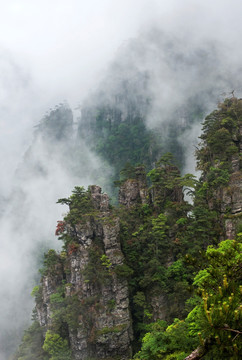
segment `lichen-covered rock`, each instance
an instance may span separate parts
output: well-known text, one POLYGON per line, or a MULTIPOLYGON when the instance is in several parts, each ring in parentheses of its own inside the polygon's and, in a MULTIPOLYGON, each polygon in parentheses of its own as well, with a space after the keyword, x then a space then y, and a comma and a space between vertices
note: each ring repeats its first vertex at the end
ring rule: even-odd
POLYGON ((236 171, 231 175, 228 187, 223 189, 222 204, 223 204, 222 209, 222 213, 225 217, 225 224, 226 238, 230 239, 234 239, 236 234, 238 225, 242 223, 242 171, 236 171), (227 214, 226 212, 227 209, 227 214))
POLYGON ((144 168, 141 166, 135 169, 135 178, 126 180, 121 186, 119 192, 119 203, 129 208, 134 205, 138 203, 145 204, 149 203, 149 196, 145 172, 144 173, 144 168))
POLYGON ((71 306, 68 315, 72 319, 68 322, 68 336, 74 360, 95 359, 127 359, 131 358, 132 323, 129 308, 128 285, 127 280, 118 278, 115 271, 116 267, 123 264, 123 256, 119 241, 119 219, 109 211, 109 200, 106 194, 101 194, 101 188, 97 186, 89 187, 94 213, 87 216, 79 223, 65 225, 73 238, 73 242, 67 246, 67 256, 65 261, 64 270, 54 277, 48 274, 42 278, 42 302, 38 309, 39 319, 40 324, 48 329, 52 327, 50 297, 65 278, 65 292, 64 296, 67 302, 71 306))
POLYGON ((232 158, 232 173, 229 180, 228 186, 222 189, 222 201, 221 212, 226 216, 225 224, 226 238, 231 239, 235 237, 237 230, 238 225, 242 223, 242 173, 241 168, 242 146, 242 124, 239 128, 239 133, 234 140, 237 144, 238 152, 232 158))
MULTIPOLYGON (((52 271, 47 273, 42 277, 42 281, 40 289, 42 295, 40 300, 36 302, 36 309, 39 322, 41 326, 47 326, 47 327, 51 324, 52 318, 51 319, 52 314, 51 309, 51 300, 50 302, 51 295, 55 293, 57 288, 62 285, 63 277, 63 268, 57 256, 55 257, 56 263, 52 267, 52 271)), ((54 250, 49 250, 52 251, 54 250)))
POLYGON ((72 351, 75 359, 79 359, 94 358, 99 359, 112 358, 117 355, 127 360, 131 353, 132 328, 129 309, 128 288, 126 281, 118 279, 115 273, 115 266, 123 264, 123 257, 118 240, 119 228, 118 218, 114 218, 111 224, 106 224, 93 226, 93 233, 90 235, 90 222, 78 228, 79 249, 70 256, 70 274, 67 275, 67 282, 71 284, 72 293, 77 294, 82 307, 80 315, 80 327, 76 332, 72 332, 70 338, 72 351), (102 251, 97 244, 97 240, 101 245, 102 251), (93 256, 95 259, 97 263, 93 263, 93 256))
POLYGON ((153 293, 155 292, 150 292, 149 297, 148 295, 149 299, 150 305, 152 309, 152 321, 163 320, 165 320, 167 317, 168 308, 167 299, 161 291, 159 291, 159 294, 153 293))
POLYGON ((128 208, 136 204, 141 201, 139 188, 139 184, 138 180, 132 179, 130 179, 125 182, 125 183, 121 185, 119 193, 119 203, 123 205, 128 207, 128 208))
POLYGON ((101 189, 102 188, 96 185, 91 185, 93 186, 89 186, 90 191, 94 208, 101 211, 108 211, 109 207, 109 198, 107 194, 106 193, 102 194, 101 189))

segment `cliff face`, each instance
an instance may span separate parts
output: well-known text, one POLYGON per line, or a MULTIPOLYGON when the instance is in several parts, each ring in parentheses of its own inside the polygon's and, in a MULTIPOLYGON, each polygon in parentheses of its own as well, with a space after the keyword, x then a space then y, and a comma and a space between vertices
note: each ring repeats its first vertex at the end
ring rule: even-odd
POLYGON ((202 171, 202 185, 200 189, 206 197, 206 203, 209 209, 215 211, 219 214, 220 221, 225 231, 221 238, 234 238, 239 229, 241 223, 242 197, 241 185, 242 183, 241 166, 242 144, 242 100, 232 97, 219 104, 217 109, 207 116, 203 125, 203 133, 201 136, 202 141, 197 152, 198 169, 202 171))
POLYGON ((239 130, 233 137, 233 140, 236 144, 238 149, 237 153, 231 158, 232 173, 230 177, 229 183, 227 187, 223 189, 222 200, 223 198, 222 204, 223 202, 222 212, 225 213, 226 209, 230 209, 230 215, 225 220, 226 237, 229 239, 234 239, 238 226, 241 222, 242 214, 242 171, 241 173, 242 161, 242 125, 240 121, 239 130))
POLYGON ((137 167, 135 170, 135 179, 129 179, 124 182, 120 187, 119 194, 119 204, 123 205, 129 208, 140 203, 143 204, 148 204, 149 202, 149 194, 148 189, 145 172, 143 167, 137 167))
MULTIPOLYGON (((100 359, 128 359, 132 356, 133 332, 136 340, 140 336, 137 325, 159 320, 168 320, 183 311, 185 300, 190 296, 187 282, 182 283, 183 279, 179 272, 185 272, 178 257, 186 250, 186 240, 191 241, 190 234, 186 235, 187 227, 190 232, 197 227, 196 222, 202 220, 198 217, 193 221, 187 214, 191 208, 184 200, 182 188, 185 183, 177 167, 170 164, 168 158, 164 158, 149 174, 153 185, 148 189, 144 167, 136 167, 133 178, 122 182, 119 193, 119 202, 121 206, 118 211, 110 208, 108 196, 101 193, 101 188, 95 185, 89 187, 87 192, 77 191, 76 195, 64 200, 70 207, 69 215, 58 226, 57 235, 61 235, 65 245, 65 252, 59 255, 51 250, 47 260, 48 267, 42 278, 37 304, 38 321, 44 331, 50 330, 67 340, 74 360, 100 359)), ((221 160, 215 152, 201 150, 204 180, 197 192, 198 196, 203 193, 202 202, 211 212, 215 211, 224 226, 227 238, 233 238, 241 221, 242 194, 241 187, 241 141, 242 133, 240 125, 239 130, 233 130, 227 145, 235 144, 232 155, 222 154, 221 160), (207 163, 207 152, 211 158, 207 163)))
POLYGON ((67 231, 76 241, 69 245, 66 259, 63 267, 58 260, 53 272, 43 277, 42 284, 42 299, 41 304, 37 306, 38 317, 40 324, 48 329, 53 329, 55 316, 51 309, 51 296, 64 281, 64 292, 63 296, 74 311, 72 322, 66 324, 70 345, 74 359, 128 359, 131 355, 132 325, 129 308, 128 285, 126 280, 117 277, 115 269, 123 264, 123 255, 120 249, 119 237, 119 219, 113 215, 109 208, 108 198, 106 194, 101 194, 101 188, 93 185, 90 189, 91 199, 95 214, 87 217, 83 223, 72 226, 69 223, 67 231))
POLYGON ((172 300, 168 300, 167 293, 164 286, 160 286, 158 279, 159 278, 158 271, 165 273, 175 260, 174 249, 174 244, 176 241, 176 232, 177 228, 176 221, 182 212, 178 215, 178 209, 181 209, 184 204, 183 190, 179 182, 181 178, 179 170, 176 166, 172 166, 164 161, 157 163, 157 167, 149 173, 153 184, 149 189, 148 187, 144 168, 140 167, 136 168, 133 178, 127 180, 121 185, 119 193, 119 202, 122 206, 126 216, 123 227, 129 233, 126 237, 122 235, 122 244, 127 262, 134 271, 133 278, 136 283, 131 295, 133 306, 132 312, 134 317, 134 322, 140 322, 141 316, 144 323, 152 321, 163 320, 169 319, 171 309, 174 305, 172 300), (137 264, 133 264, 135 255, 137 264))
POLYGON ((70 210, 62 220, 58 222, 56 233, 64 243, 63 250, 60 254, 51 249, 45 257, 41 283, 35 293, 37 316, 38 321, 35 330, 30 330, 33 338, 38 335, 38 347, 32 339, 31 355, 28 343, 17 359, 32 360, 37 348, 40 354, 39 359, 58 358, 66 360, 93 360, 97 359, 110 360, 127 360, 131 358, 132 352, 140 348, 139 340, 143 329, 149 329, 150 323, 159 320, 171 321, 175 318, 186 317, 185 302, 190 297, 194 272, 203 266, 202 250, 212 244, 216 245, 221 239, 234 237, 241 223, 242 195, 241 161, 242 117, 242 100, 230 99, 223 107, 210 115, 205 122, 203 141, 197 154, 202 175, 200 181, 196 181, 188 174, 182 177, 179 170, 173 163, 171 155, 165 154, 148 174, 152 185, 148 188, 144 167, 127 167, 123 174, 133 178, 122 181, 119 193, 120 208, 112 209, 107 194, 103 194, 100 187, 95 185, 89 187, 87 191, 77 186, 68 199, 61 199, 57 202, 69 205, 70 210), (183 198, 183 187, 190 187, 194 189, 194 204, 188 204, 183 198), (62 346, 61 354, 50 352, 52 344, 48 342, 51 337, 62 346))
MULTIPOLYGON (((69 204, 70 210, 64 221, 59 222, 57 229, 57 235, 61 235, 65 243, 65 252, 58 254, 51 249, 46 260, 47 268, 43 275, 36 306, 39 323, 45 332, 49 330, 60 335, 68 340, 73 358, 77 360, 92 359, 128 359, 132 356, 131 345, 133 338, 133 321, 131 317, 130 298, 133 303, 133 298, 130 294, 128 286, 129 271, 134 272, 124 262, 124 256, 120 243, 122 210, 128 217, 136 213, 137 209, 145 209, 149 212, 154 207, 156 213, 157 208, 154 204, 156 197, 161 197, 163 201, 170 198, 177 204, 183 200, 182 188, 177 187, 175 193, 171 191, 158 192, 158 184, 151 194, 148 188, 143 166, 135 169, 135 178, 127 180, 122 184, 119 194, 121 209, 119 215, 110 209, 108 195, 101 193, 101 188, 97 186, 90 186, 88 192, 77 191, 76 195, 62 201, 69 204)), ((168 311, 167 299, 162 290, 155 284, 145 285, 142 293, 151 315, 150 320, 165 319, 168 311)), ((172 262, 171 247, 174 240, 174 233, 163 231, 161 237, 161 245, 156 244, 160 235, 154 232, 154 251, 158 254, 163 248, 162 242, 166 243, 164 250, 168 255, 157 255, 167 268, 172 262)), ((158 219, 152 217, 154 223, 150 229, 157 225, 157 232, 162 228, 166 229, 166 215, 158 219)), ((150 252, 149 245, 146 241, 140 255, 146 256, 146 248, 150 252)), ((136 214, 134 218, 134 225, 140 224, 136 214)), ((135 261, 140 262, 137 257, 130 266, 136 267, 135 261)), ((170 174, 169 167, 160 170, 170 174)), ((145 276, 142 269, 141 278, 145 276)), ((136 297, 140 294, 138 290, 136 297)))

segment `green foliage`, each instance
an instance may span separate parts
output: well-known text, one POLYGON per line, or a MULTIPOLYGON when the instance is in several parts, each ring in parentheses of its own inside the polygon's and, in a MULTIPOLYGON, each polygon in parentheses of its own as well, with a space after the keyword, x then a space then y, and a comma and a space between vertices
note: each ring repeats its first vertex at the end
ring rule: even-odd
POLYGON ((57 288, 57 292, 50 295, 50 303, 53 304, 60 305, 58 304, 63 304, 64 300, 64 287, 62 286, 57 288))
POLYGON ((210 167, 207 179, 209 186, 213 187, 211 188, 216 188, 220 186, 224 186, 227 185, 230 177, 229 171, 226 169, 217 168, 213 167, 210 167))
POLYGON ((122 324, 120 325, 119 325, 111 327, 105 327, 100 330, 97 331, 97 336, 99 336, 111 333, 118 333, 122 332, 126 327, 127 329, 127 325, 129 324, 122 324))
POLYGON ((127 180, 128 179, 136 178, 135 170, 135 166, 132 166, 129 162, 125 164, 124 168, 120 171, 121 179, 123 181, 127 180))
POLYGON ((145 294, 143 292, 139 291, 140 292, 137 292, 133 299, 135 305, 137 305, 141 307, 145 307, 146 305, 146 301, 145 294))
POLYGON ((43 268, 39 270, 42 276, 43 275, 48 275, 46 274, 51 273, 53 274, 57 272, 61 263, 61 259, 57 252, 55 250, 51 249, 48 251, 49 252, 44 254, 44 266, 43 268))
POLYGON ((17 352, 14 356, 14 360, 32 360, 34 359, 39 360, 43 360, 47 354, 46 353, 43 349, 42 346, 43 346, 44 338, 43 328, 40 327, 39 323, 35 320, 29 328, 25 332, 23 337, 22 342, 17 352))
POLYGON ((199 344, 203 352, 203 358, 208 359, 219 360, 223 358, 230 359, 239 359, 242 350, 241 337, 242 332, 240 327, 242 318, 241 309, 241 293, 242 289, 240 283, 241 275, 242 252, 241 235, 237 240, 230 240, 222 241, 217 248, 209 246, 206 253, 208 264, 207 268, 200 271, 194 278, 194 283, 200 296, 200 301, 194 298, 195 307, 188 315, 185 321, 175 320, 173 324, 167 327, 164 323, 157 322, 149 326, 147 334, 143 338, 141 351, 133 358, 137 360, 179 359, 183 358, 193 351, 199 344))
POLYGON ((120 187, 126 180, 130 180, 139 179, 142 175, 145 179, 146 175, 145 170, 145 165, 139 164, 139 166, 134 166, 129 162, 125 164, 124 168, 122 168, 119 174, 119 176, 120 180, 118 180, 114 181, 114 185, 117 187, 120 187))
MULTIPOLYGON (((87 208, 88 208, 89 202, 87 201, 91 199, 89 198, 88 198, 85 190, 84 187, 75 186, 74 190, 72 191, 72 195, 68 198, 64 198, 58 199, 57 203, 69 205, 69 206, 71 205, 75 207, 81 208, 82 206, 82 205, 87 208)), ((84 211, 86 210, 84 209, 83 209, 84 211)))
POLYGON ((120 265, 117 265, 114 270, 117 275, 119 278, 123 278, 127 279, 131 278, 134 272, 128 265, 124 264, 120 265))
POLYGON ((50 360, 71 360, 71 354, 67 340, 61 338, 59 334, 54 333, 49 330, 48 330, 46 334, 44 343, 43 348, 50 356, 50 360))
MULTIPOLYGON (((132 167, 141 164, 145 164, 149 169, 158 157, 162 149, 162 145, 159 138, 155 132, 148 129, 145 124, 145 120, 144 116, 140 114, 140 110, 135 103, 128 101, 127 106, 127 112, 122 113, 120 109, 115 106, 102 105, 94 110, 91 108, 92 117, 87 116, 87 121, 91 124, 88 133, 85 126, 80 125, 79 131, 82 138, 84 132, 88 145, 92 144, 92 149, 107 162, 110 164, 113 170, 113 174, 110 179, 112 183, 119 178, 120 171, 126 167, 126 173, 121 174, 121 181, 126 177, 132 178, 132 167)), ((127 98, 126 92, 121 97, 127 98)), ((85 120, 85 112, 83 114, 85 120)), ((87 109, 86 114, 89 114, 87 109)))
MULTIPOLYGON (((113 212, 120 218, 120 241, 125 264, 114 266, 104 251, 102 242, 96 237, 88 252, 89 260, 82 274, 87 285, 98 291, 103 285, 109 285, 112 276, 116 274, 119 281, 128 280, 130 304, 134 333, 134 348, 138 352, 133 359, 140 360, 182 360, 198 346, 202 349, 204 360, 226 358, 237 359, 242 350, 241 345, 241 289, 239 282, 241 275, 241 240, 227 240, 217 244, 224 236, 224 226, 221 216, 221 189, 228 186, 232 170, 231 161, 238 152, 239 135, 239 127, 242 117, 242 101, 233 98, 220 105, 219 109, 208 116, 203 125, 202 141, 197 152, 198 168, 203 172, 199 182, 190 173, 182 177, 170 153, 166 154, 156 163, 156 167, 151 170, 151 164, 156 159, 159 148, 151 144, 153 136, 145 127, 142 117, 131 117, 122 121, 112 121, 105 109, 101 109, 95 120, 94 132, 99 133, 95 147, 101 155, 106 156, 109 162, 115 166, 116 175, 122 168, 119 185, 128 178, 139 179, 140 174, 145 178, 144 167, 138 169, 143 172, 138 174, 134 164, 143 163, 147 165, 151 187, 145 204, 138 204, 129 209, 121 207, 113 212), (163 321, 152 322, 158 314, 153 314, 153 298, 159 300, 159 296, 166 305, 165 311, 167 323, 163 321), (186 188, 192 196, 195 204, 189 204, 184 201, 182 193, 186 188), (140 350, 139 337, 143 338, 140 350), (180 318, 170 324, 176 316, 180 318)), ((105 327, 98 332, 93 325, 102 305, 99 295, 83 299, 80 293, 74 293, 71 283, 68 297, 63 283, 50 297, 50 304, 52 317, 51 328, 47 333, 44 341, 43 331, 35 324, 25 335, 24 341, 20 348, 18 360, 30 360, 34 350, 41 360, 48 353, 52 360, 71 359, 68 341, 69 330, 76 331, 81 325, 86 329, 89 342, 94 344, 97 336, 123 331, 123 327, 105 327)), ((89 190, 76 186, 71 196, 57 201, 69 206, 70 210, 62 222, 58 222, 57 235, 64 241, 66 250, 60 255, 51 249, 45 256, 43 274, 55 274, 63 270, 67 273, 68 256, 78 251, 77 231, 79 225, 96 217, 97 213, 93 205, 89 190)), ((106 312, 111 315, 116 306, 115 298, 106 300, 106 312)), ((35 287, 32 293, 37 302, 41 302, 41 288, 35 287)), ((102 218, 101 222, 112 226, 112 219, 102 218)), ((230 216, 228 208, 226 218, 230 216)))
MULTIPOLYGON (((184 255, 187 254, 194 256, 199 253, 202 261, 203 261, 202 252, 204 252, 209 244, 213 244, 216 245, 220 236, 223 235, 224 231, 219 212, 214 210, 210 210, 207 204, 197 198, 195 204, 192 209, 187 220, 185 224, 178 223, 177 239, 178 239, 181 246, 180 250, 184 255)), ((202 266, 202 264, 198 263, 198 266, 202 266)))
POLYGON ((32 291, 31 294, 31 296, 35 298, 36 305, 37 304, 39 304, 41 302, 42 298, 42 286, 35 286, 32 291))
MULTIPOLYGON (((150 295, 153 294, 165 296, 168 305, 166 310, 167 318, 184 314, 185 316, 184 304, 186 300, 190 295, 190 286, 192 282, 192 277, 187 268, 185 263, 181 260, 168 267, 167 263, 172 259, 174 262, 176 254, 186 253, 186 244, 182 238, 171 240, 178 228, 184 236, 184 228, 190 223, 186 213, 191 210, 191 206, 182 200, 182 188, 186 186, 194 188, 196 183, 193 176, 189 175, 181 177, 178 168, 172 164, 173 158, 171 154, 165 154, 157 164, 156 168, 148 173, 152 181, 151 192, 155 203, 138 204, 127 212, 120 209, 119 216, 121 219, 121 226, 120 237, 122 249, 125 256, 126 264, 132 272, 132 277, 127 277, 129 282, 130 292, 131 308, 134 324, 135 338, 137 339, 143 332, 145 324, 151 321, 152 315, 152 308, 149 302, 150 295)), ((191 239, 187 247, 192 247, 191 239)), ((118 273, 119 267, 114 271, 118 273)))
POLYGON ((50 249, 46 255, 45 253, 44 265, 47 267, 52 267, 59 263, 59 257, 55 250, 51 249, 50 249))
POLYGON ((185 188, 184 190, 190 190, 195 187, 196 183, 195 177, 191 174, 187 174, 182 177, 178 168, 174 163, 174 158, 171 153, 167 153, 160 158, 160 160, 156 163, 156 167, 149 172, 148 176, 151 180, 152 184, 151 188, 153 195, 154 200, 154 204, 160 211, 166 207, 170 207, 170 202, 174 202, 181 201, 182 189, 185 188))
POLYGON ((109 270, 112 265, 112 264, 110 260, 107 255, 103 254, 100 259, 101 261, 102 266, 106 267, 107 270, 109 270))
POLYGON ((82 187, 76 186, 72 192, 72 195, 68 198, 63 198, 58 200, 57 203, 64 204, 69 206, 69 211, 64 218, 64 222, 58 222, 56 234, 60 236, 57 238, 63 241, 66 249, 71 242, 76 238, 76 225, 80 224, 86 221, 91 217, 89 216, 95 216, 96 213, 94 209, 89 188, 87 191, 82 187), (63 225, 63 228, 60 228, 60 224, 67 224, 71 227, 68 232, 65 225, 63 225))
POLYGON ((104 158, 109 160, 112 166, 113 165, 119 166, 118 173, 123 168, 128 159, 134 165, 141 162, 150 162, 149 151, 152 148, 154 152, 156 147, 154 136, 152 136, 152 132, 147 129, 146 128, 144 121, 141 117, 137 116, 125 120, 120 123, 116 122, 109 123, 108 129, 106 126, 106 109, 101 110, 96 120, 99 126, 99 134, 95 134, 99 139, 97 150, 104 158), (106 133, 101 131, 106 127, 106 133))
POLYGON ((31 294, 31 296, 35 297, 36 295, 39 291, 40 286, 35 286, 32 291, 31 294))
POLYGON ((197 152, 198 167, 201 171, 209 173, 209 167, 217 161, 217 168, 231 170, 231 156, 239 152, 237 139, 240 139, 239 128, 242 118, 242 112, 241 99, 231 98, 233 99, 226 99, 224 103, 219 105, 219 109, 207 116, 203 124, 203 133, 201 136, 202 141, 197 152))
POLYGON ((110 280, 111 273, 110 272, 110 268, 112 265, 109 259, 102 251, 99 247, 95 245, 89 249, 89 259, 87 264, 84 270, 83 271, 84 278, 86 283, 90 283, 96 286, 101 286, 104 284, 109 282, 110 280))
POLYGON ((64 219, 64 220, 72 225, 74 225, 80 223, 82 219, 94 210, 91 199, 90 193, 89 189, 87 192, 83 187, 75 186, 74 190, 72 191, 72 195, 68 198, 63 198, 58 200, 57 203, 64 204, 68 205, 70 209, 69 213, 68 213, 64 219))
POLYGON ((171 326, 167 326, 166 322, 160 320, 155 323, 151 324, 147 327, 149 330, 144 337, 142 341, 142 347, 141 351, 137 353, 134 357, 135 360, 151 360, 166 359, 183 360, 189 353, 190 348, 197 345, 195 339, 183 337, 186 333, 188 328, 186 323, 177 319, 171 326))
POLYGON ((206 353, 205 359, 215 358, 214 359, 226 358, 237 359, 242 350, 240 337, 241 333, 240 324, 241 326, 241 289, 240 282, 241 278, 242 246, 241 242, 233 240, 221 241, 218 248, 214 248, 213 246, 209 246, 206 253, 209 265, 205 270, 200 271, 194 280, 194 285, 198 286, 198 293, 202 296, 202 301, 198 308, 198 313, 196 321, 200 330, 201 337, 208 342, 205 349, 206 353))

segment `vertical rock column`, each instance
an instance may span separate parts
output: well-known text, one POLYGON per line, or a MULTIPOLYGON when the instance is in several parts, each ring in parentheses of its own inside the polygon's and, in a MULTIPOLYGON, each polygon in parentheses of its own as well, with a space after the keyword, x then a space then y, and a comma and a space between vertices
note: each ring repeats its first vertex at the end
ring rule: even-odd
POLYGON ((88 217, 85 223, 76 226, 76 240, 78 247, 68 257, 67 291, 66 296, 77 296, 80 306, 80 311, 78 316, 79 326, 75 329, 70 329, 70 341, 73 354, 75 359, 129 359, 131 355, 132 328, 129 308, 128 285, 126 280, 118 278, 115 272, 115 268, 123 264, 123 255, 120 248, 119 237, 119 219, 113 215, 109 208, 108 196, 105 194, 101 194, 101 188, 97 186, 91 186, 90 189, 94 209, 97 215, 88 217))

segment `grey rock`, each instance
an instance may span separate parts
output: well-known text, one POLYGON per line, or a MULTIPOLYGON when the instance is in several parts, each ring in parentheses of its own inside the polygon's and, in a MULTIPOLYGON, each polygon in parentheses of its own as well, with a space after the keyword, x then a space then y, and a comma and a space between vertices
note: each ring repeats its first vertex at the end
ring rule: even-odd
POLYGON ((119 219, 109 211, 109 200, 106 194, 102 194, 100 187, 94 185, 89 188, 91 193, 94 209, 99 211, 97 215, 87 217, 85 223, 76 224, 74 231, 70 224, 67 228, 70 234, 75 234, 75 248, 68 252, 66 261, 65 270, 60 271, 54 276, 50 274, 43 277, 42 282, 43 289, 41 306, 37 307, 39 323, 47 329, 52 326, 50 297, 61 283, 64 277, 66 277, 65 297, 77 296, 80 304, 80 310, 77 315, 79 326, 75 329, 68 329, 72 353, 75 360, 94 359, 110 359, 117 357, 124 360, 131 358, 132 325, 129 304, 128 284, 126 280, 119 279, 115 272, 115 266, 123 264, 124 259, 119 242, 119 219), (86 271, 87 267, 95 275, 96 265, 91 262, 91 251, 97 251, 98 260, 99 264, 97 278, 88 279, 86 271), (100 265, 100 259, 104 254, 110 266, 100 265))

